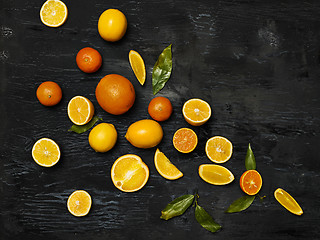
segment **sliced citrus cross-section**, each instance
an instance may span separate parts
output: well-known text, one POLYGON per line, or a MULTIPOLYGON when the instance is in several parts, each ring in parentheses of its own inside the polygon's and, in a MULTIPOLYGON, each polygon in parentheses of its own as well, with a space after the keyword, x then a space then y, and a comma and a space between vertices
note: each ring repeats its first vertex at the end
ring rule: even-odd
POLYGON ((89 122, 92 118, 94 114, 94 107, 91 101, 88 99, 82 96, 75 96, 69 101, 68 106, 68 115, 70 119, 74 124, 79 125, 83 125, 89 122))
POLYGON ((122 191, 127 192, 132 192, 140 190, 147 182, 149 177, 149 170, 146 164, 142 160, 139 156, 132 154, 128 154, 120 157, 115 161, 111 169, 111 178, 115 187, 122 191))
POLYGON ((133 50, 132 49, 129 53, 129 61, 132 69, 136 77, 141 85, 144 85, 146 77, 146 73, 145 64, 143 59, 139 53, 133 50))
POLYGON ((183 175, 183 173, 174 165, 171 162, 165 155, 165 154, 158 149, 157 149, 155 153, 154 160, 155 166, 160 175, 165 178, 169 180, 175 180, 182 177, 183 175))
POLYGON ((211 184, 216 185, 225 185, 230 183, 234 180, 234 176, 231 171, 224 167, 219 165, 213 164, 204 164, 200 165, 198 170, 199 174, 200 177, 205 181, 211 184))
POLYGON ((76 190, 78 191, 74 191, 69 197, 67 201, 67 207, 70 213, 75 216, 80 217, 87 215, 89 212, 92 204, 92 200, 90 194, 87 192, 83 190, 76 190))
POLYGON ((198 126, 202 125, 208 121, 211 116, 211 107, 206 101, 196 98, 188 100, 184 104, 182 110, 183 115, 186 121, 190 124, 194 126, 198 126))
POLYGON ((275 190, 274 195, 274 196, 279 203, 285 208, 292 213, 298 215, 302 215, 303 213, 303 211, 299 204, 296 201, 291 195, 284 190, 280 188, 279 188, 275 190))
POLYGON ((180 152, 185 153, 189 153, 193 151, 196 147, 198 142, 198 139, 196 134, 192 129, 186 128, 179 128, 175 133, 173 137, 173 144, 176 149, 180 152))
POLYGON ((60 157, 60 150, 58 144, 51 139, 47 138, 41 138, 33 145, 32 152, 32 156, 35 162, 41 166, 46 167, 50 167, 54 165, 59 161, 60 157))
POLYGON ((40 18, 43 24, 50 27, 58 27, 62 25, 66 20, 68 15, 68 10, 64 2, 63 2, 59 0, 47 0, 42 6, 40 10, 40 18))
POLYGON ((207 156, 212 162, 217 163, 223 163, 229 160, 231 157, 233 151, 233 147, 231 142, 227 139, 223 137, 219 136, 216 136, 211 138, 206 142, 205 151, 207 156))
POLYGON ((251 195, 256 195, 260 190, 262 186, 262 178, 260 174, 255 170, 248 170, 243 173, 240 179, 240 187, 246 194, 251 195))

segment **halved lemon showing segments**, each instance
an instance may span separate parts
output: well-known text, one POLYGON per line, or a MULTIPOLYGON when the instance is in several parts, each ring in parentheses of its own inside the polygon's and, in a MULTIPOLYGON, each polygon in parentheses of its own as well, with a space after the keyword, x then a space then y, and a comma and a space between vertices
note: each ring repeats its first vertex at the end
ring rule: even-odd
POLYGON ((142 160, 139 156, 132 154, 128 154, 120 157, 115 161, 111 169, 111 178, 114 185, 120 190, 126 192, 132 192, 140 190, 147 182, 149 177, 149 170, 146 164, 142 160))
POLYGON ((57 0, 47 0, 42 6, 40 10, 40 18, 43 24, 50 27, 58 27, 62 25, 66 20, 68 15, 68 10, 66 6, 63 1, 57 0))
POLYGON ((198 126, 202 125, 208 121, 211 116, 211 107, 206 101, 196 98, 188 100, 184 104, 182 110, 183 115, 186 121, 190 124, 194 126, 198 126))
POLYGON ((47 138, 41 138, 33 145, 32 152, 32 156, 35 162, 41 166, 46 167, 50 167, 54 165, 59 161, 60 157, 60 149, 57 143, 51 139, 47 138))
POLYGON ((69 197, 67 201, 67 207, 70 213, 75 216, 80 217, 87 215, 89 212, 92 204, 92 200, 90 194, 87 192, 83 190, 76 190, 78 191, 74 191, 69 197))
POLYGON ((279 188, 275 190, 274 195, 274 196, 279 203, 285 208, 292 213, 296 215, 302 215, 303 213, 303 211, 299 204, 296 201, 291 195, 284 190, 280 188, 279 188))
POLYGON ((137 52, 133 50, 132 49, 129 53, 129 61, 132 69, 136 77, 141 85, 144 85, 146 77, 146 71, 144 61, 140 54, 137 52))
POLYGON ((207 156, 212 162, 217 163, 223 163, 229 160, 231 157, 233 151, 233 147, 231 142, 227 139, 224 137, 218 136, 216 136, 211 138, 206 142, 205 151, 207 156))
POLYGON ((211 184, 216 185, 225 185, 230 183, 234 180, 234 176, 231 171, 224 167, 219 165, 213 164, 204 164, 200 165, 198 170, 199 174, 200 177, 205 181, 211 184))
POLYGON ((158 148, 155 153, 154 160, 155 166, 160 175, 165 178, 169 180, 175 180, 182 177, 183 175, 183 173, 174 165, 171 162, 165 155, 166 154, 162 153, 158 148))
POLYGON ((69 118, 74 124, 79 125, 83 125, 89 122, 92 118, 94 114, 94 107, 91 101, 85 97, 81 96, 75 96, 69 101, 67 109, 69 118))

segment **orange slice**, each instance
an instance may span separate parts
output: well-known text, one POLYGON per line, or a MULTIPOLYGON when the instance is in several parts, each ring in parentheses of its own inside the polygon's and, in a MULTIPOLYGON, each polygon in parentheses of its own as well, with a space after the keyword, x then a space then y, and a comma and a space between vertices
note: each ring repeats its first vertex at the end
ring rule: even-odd
POLYGON ((64 2, 63 2, 59 0, 47 0, 42 6, 40 12, 40 18, 43 24, 50 27, 58 27, 62 25, 66 20, 68 15, 68 10, 64 2))
POLYGON ((132 192, 140 190, 147 182, 149 177, 149 170, 146 164, 142 160, 139 156, 132 154, 128 154, 120 157, 115 161, 111 169, 111 178, 114 185, 120 190, 126 192, 132 192))
POLYGON ((197 135, 196 134, 192 129, 186 128, 179 128, 175 133, 173 137, 173 144, 176 149, 180 152, 185 153, 189 153, 193 151, 197 145, 198 141, 197 135))
POLYGON ((299 204, 296 201, 291 195, 284 190, 280 188, 279 188, 275 190, 274 195, 274 196, 279 203, 285 208, 292 213, 298 215, 302 215, 303 213, 303 211, 299 204))
POLYGON ((219 165, 211 164, 204 164, 200 165, 198 170, 199 174, 200 177, 205 181, 211 184, 216 185, 225 185, 230 183, 234 180, 234 176, 231 171, 224 167, 219 165))
POLYGON ((132 49, 129 53, 129 61, 132 69, 136 77, 141 85, 144 85, 146 77, 146 71, 144 61, 140 54, 137 52, 133 50, 132 49))
POLYGON ((70 119, 74 124, 79 125, 83 125, 89 122, 92 118, 94 114, 94 107, 91 101, 88 99, 82 96, 75 96, 69 101, 68 106, 68 115, 70 119))
POLYGON ((223 163, 229 160, 231 157, 233 151, 233 147, 231 142, 227 139, 223 137, 219 136, 216 136, 211 138, 206 142, 205 151, 207 156, 212 162, 217 163, 223 163))
POLYGON ((165 155, 166 154, 162 153, 158 148, 155 153, 154 160, 155 166, 160 175, 165 178, 169 180, 175 180, 182 177, 183 175, 183 173, 174 165, 171 162, 165 155))
POLYGON ((186 121, 190 124, 194 126, 198 126, 202 125, 208 121, 211 116, 211 108, 209 104, 205 101, 200 99, 195 98, 189 100, 184 103, 182 110, 183 115, 186 121))
POLYGON ((55 143, 52 139, 46 138, 41 138, 33 145, 32 152, 32 156, 35 162, 41 166, 46 167, 50 167, 54 165, 59 161, 60 157, 60 151, 59 147, 56 142, 55 143))
POLYGON ((260 190, 262 186, 262 178, 260 174, 255 170, 248 170, 243 173, 240 179, 240 187, 246 194, 251 195, 256 195, 260 190))
POLYGON ((78 191, 74 191, 69 197, 67 201, 67 207, 70 213, 75 216, 80 217, 87 215, 89 213, 92 203, 91 196, 86 191, 82 190, 76 190, 78 191))

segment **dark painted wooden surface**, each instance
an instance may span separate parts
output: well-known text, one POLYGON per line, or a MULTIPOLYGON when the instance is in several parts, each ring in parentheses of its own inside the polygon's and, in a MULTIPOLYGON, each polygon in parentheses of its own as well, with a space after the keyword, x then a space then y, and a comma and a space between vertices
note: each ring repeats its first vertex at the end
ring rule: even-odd
POLYGON ((172 1, 166 0, 134 1, 65 0, 69 10, 68 21, 57 29, 45 27, 39 20, 39 11, 43 1, 1 0, 0 17, 1 29, 0 44, 0 106, 1 112, 0 141, 0 239, 208 239, 319 239, 320 202, 319 181, 320 78, 319 57, 320 4, 316 1, 292 1, 284 4, 277 1, 172 1), (153 97, 151 82, 152 68, 162 50, 173 43, 173 73, 167 85, 158 95, 167 97, 172 101, 174 112, 171 118, 162 124, 165 135, 159 147, 184 173, 184 177, 176 181, 167 181, 158 174, 153 163, 154 149, 145 150, 134 148, 123 138, 127 128, 132 122, 148 117, 147 105, 153 97), (115 125, 119 135, 118 142, 113 150, 104 154, 95 153, 88 144, 88 133, 78 135, 66 131, 71 125, 66 112, 67 103, 74 95, 83 95, 92 100, 98 116, 115 125), (113 116, 103 111, 97 103, 94 93, 98 81, 108 73, 118 73, 130 79, 138 95, 133 108, 123 116, 113 116), (236 180, 228 186, 213 186, 202 181, 197 174, 198 165, 210 162, 204 152, 205 141, 213 135, 223 135, 233 142, 234 152, 231 160, 223 164, 234 173, 236 180), (180 154, 172 146, 171 139, 176 129, 190 126, 184 121, 181 111, 182 105, 188 98, 199 97, 211 103, 214 114, 208 123, 200 127, 191 127, 198 134, 199 144, 192 154, 180 154), (150 179, 143 189, 134 193, 122 193, 114 187, 110 178, 110 170, 115 158, 127 153, 139 154, 150 168, 150 179), (244 169, 244 157, 250 141, 257 161, 257 168, 265 181, 260 195, 267 195, 263 202, 256 200, 250 208, 242 213, 228 215, 223 212, 231 202, 242 195, 238 181, 244 169), (198 190, 200 197, 199 202, 224 228, 214 235, 200 227, 194 218, 192 208, 182 216, 166 222, 159 218, 161 209, 174 198, 198 190), (119 8, 128 18, 128 30, 121 42, 109 43, 101 39, 97 32, 98 16, 107 8, 119 8), (54 139, 61 147, 62 157, 57 165, 48 169, 39 166, 32 160, 31 149, 35 141, 43 136, 54 139), (77 51, 88 46, 95 48, 103 55, 103 67, 98 73, 87 75, 76 68, 75 58, 77 51), (89 216, 75 219, 66 209, 67 198, 76 189, 88 190, 94 200, 89 216), (56 81, 63 89, 63 98, 60 104, 51 108, 44 107, 36 100, 35 91, 39 84, 48 80, 56 81), (288 212, 275 201, 273 193, 277 187, 284 188, 295 197, 305 211, 300 218, 288 212), (146 61, 147 81, 143 87, 136 81, 128 61, 128 54, 131 49, 138 51, 146 61))

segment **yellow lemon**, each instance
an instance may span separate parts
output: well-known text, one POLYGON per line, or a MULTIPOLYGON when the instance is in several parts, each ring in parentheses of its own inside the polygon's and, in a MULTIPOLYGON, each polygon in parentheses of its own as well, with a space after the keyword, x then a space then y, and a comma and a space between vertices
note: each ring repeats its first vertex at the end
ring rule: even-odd
POLYGON ((126 139, 134 146, 140 148, 151 148, 157 145, 161 142, 163 135, 163 131, 161 125, 157 122, 153 120, 148 119, 144 119, 136 122, 130 125, 125 136, 126 139))
POLYGON ((41 166, 46 167, 50 167, 54 165, 59 161, 60 157, 60 149, 57 143, 52 140, 53 139, 45 138, 40 138, 34 145, 32 149, 32 156, 35 162, 41 166))
POLYGON ((114 42, 120 40, 124 35, 126 31, 127 27, 127 20, 124 14, 120 11, 116 9, 108 9, 101 14, 98 21, 98 31, 100 35, 103 39, 107 41, 114 42))
POLYGON ((68 11, 67 7, 64 2, 63 2, 59 0, 47 0, 42 6, 40 10, 40 18, 43 24, 50 27, 58 27, 62 25, 66 20, 68 15, 68 11))
POLYGON ((89 212, 92 204, 92 200, 90 194, 87 192, 83 190, 76 190, 78 191, 74 191, 69 197, 67 201, 67 207, 70 213, 75 216, 80 217, 87 215, 89 212))
POLYGON ((114 146, 117 140, 117 132, 114 126, 114 125, 106 123, 100 123, 91 130, 89 136, 89 143, 92 148, 97 152, 106 152, 112 149, 114 146))

